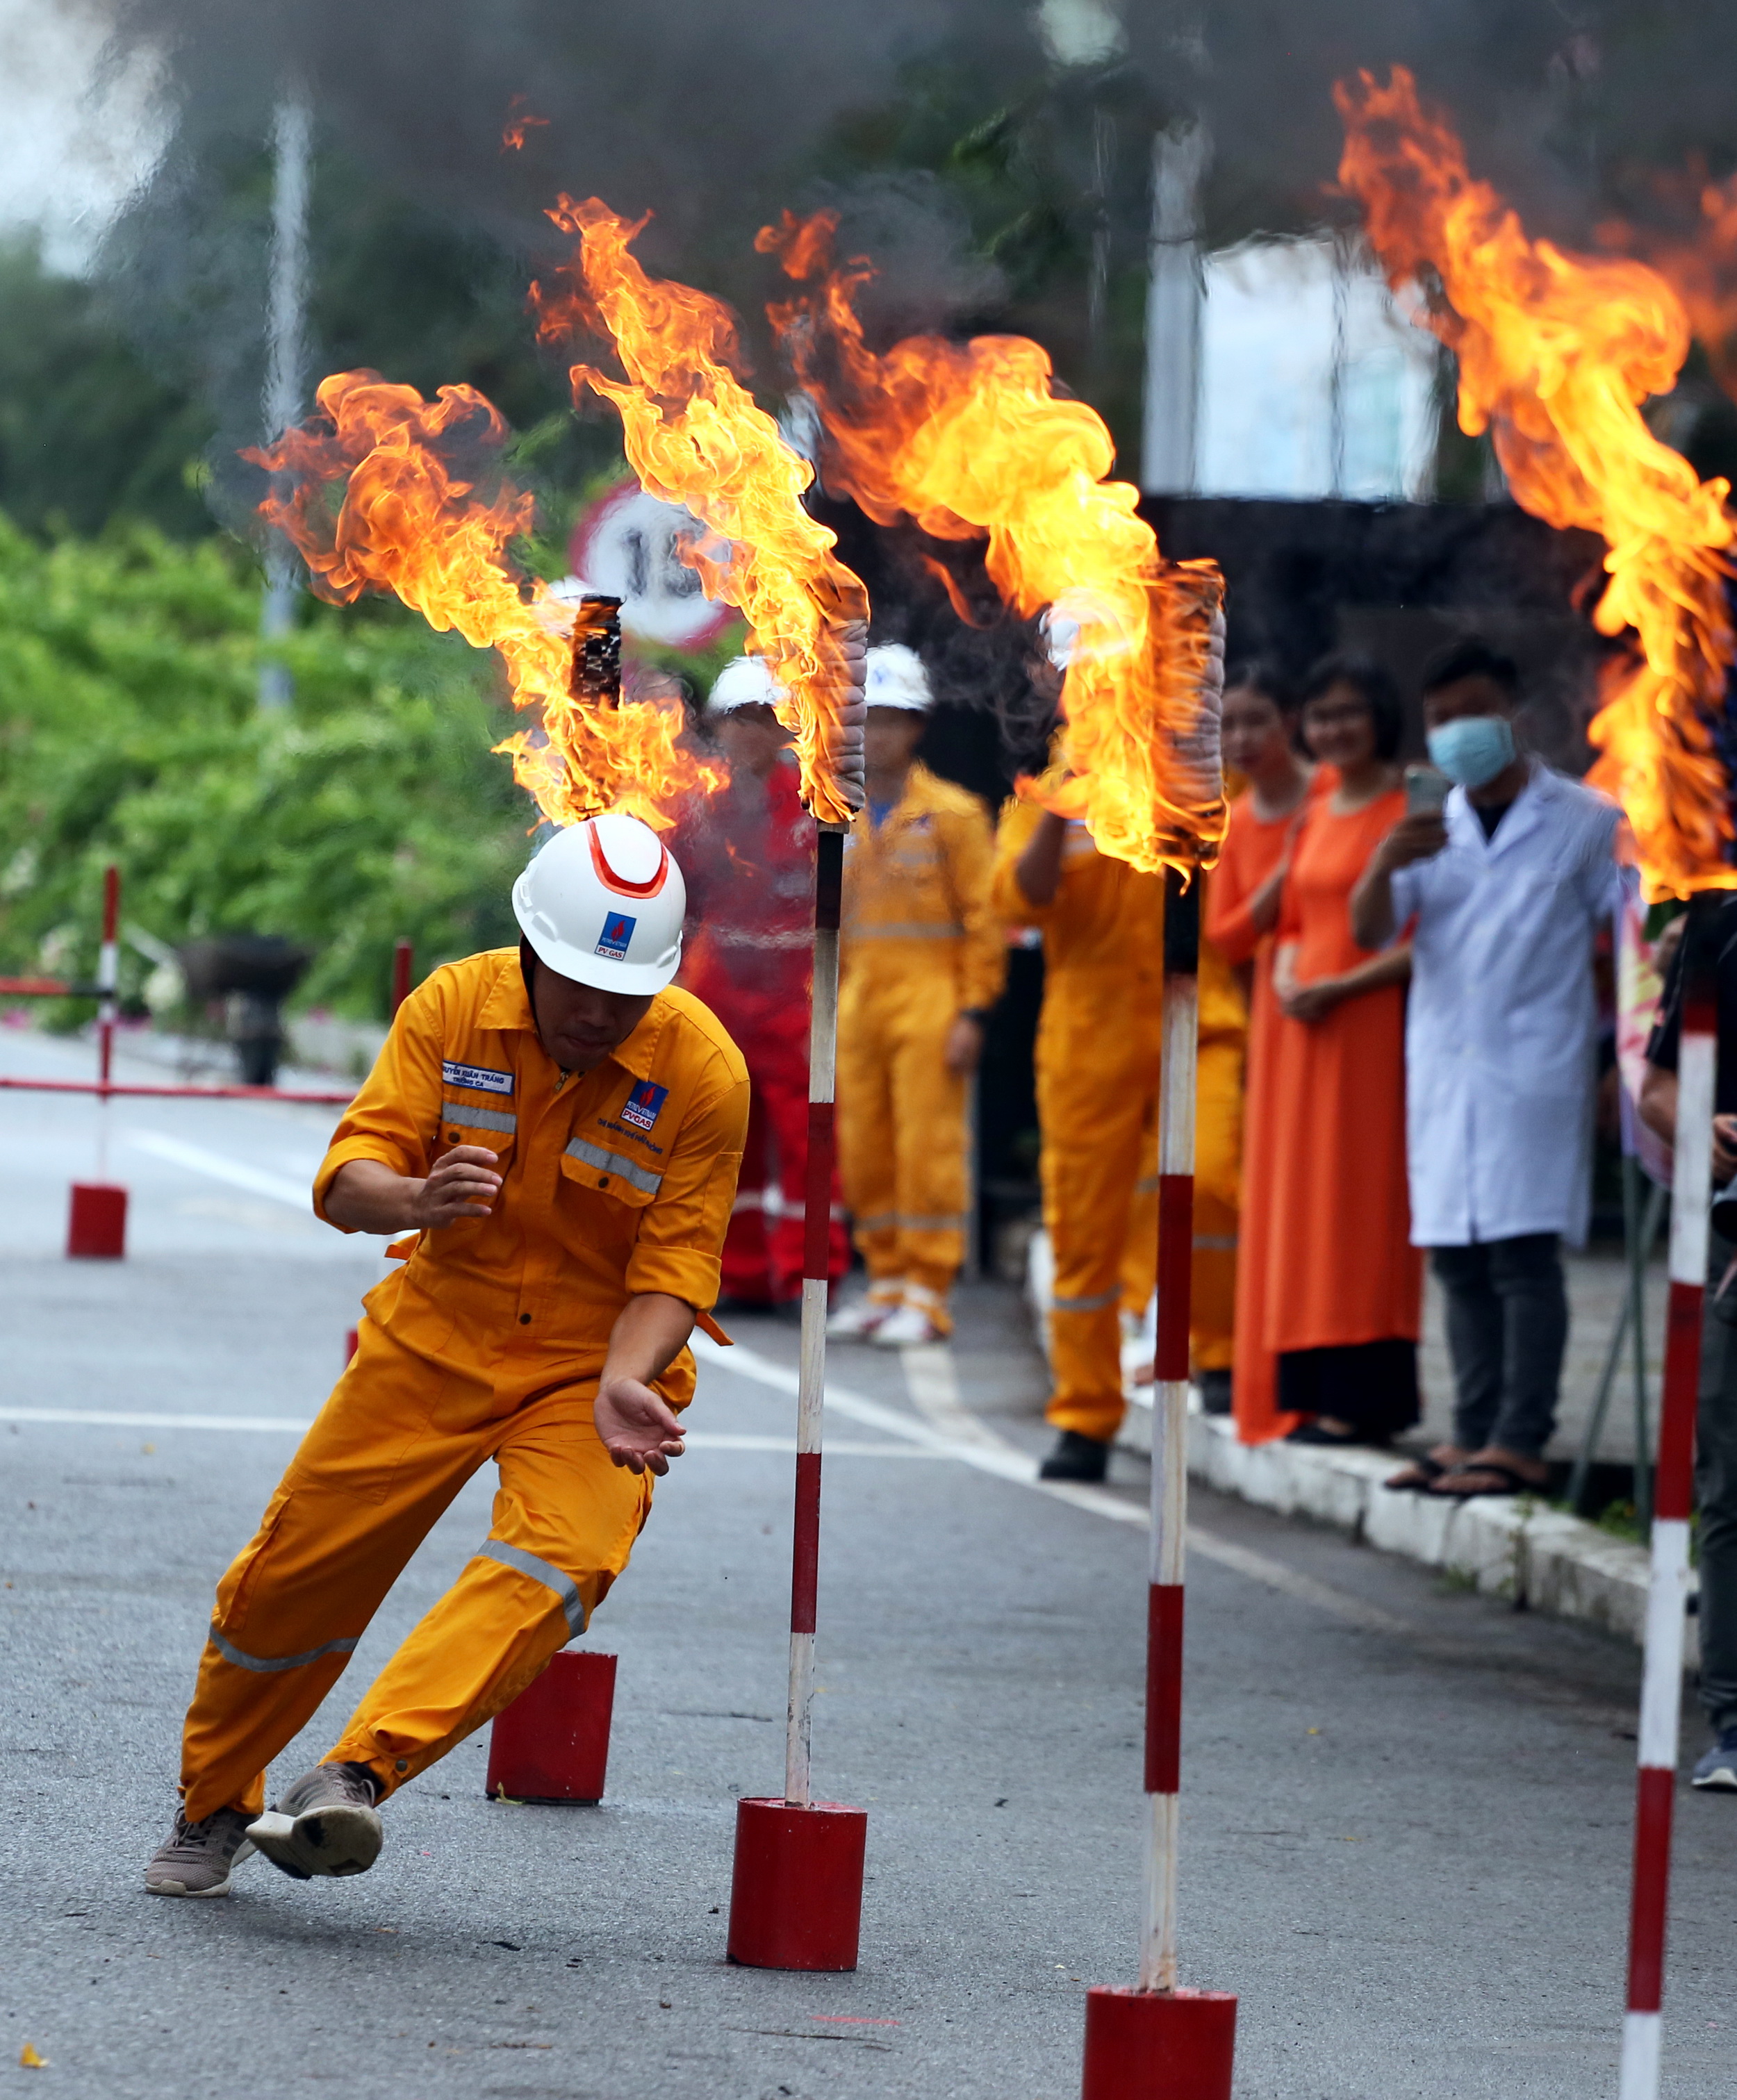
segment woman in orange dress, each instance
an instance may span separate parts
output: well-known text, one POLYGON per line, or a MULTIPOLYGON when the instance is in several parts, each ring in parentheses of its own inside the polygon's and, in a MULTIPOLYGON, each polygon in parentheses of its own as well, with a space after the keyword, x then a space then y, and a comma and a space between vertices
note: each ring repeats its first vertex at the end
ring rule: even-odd
POLYGON ((1264 1334, 1275 1069, 1271 1041, 1280 1018, 1272 989, 1272 955, 1287 845, 1306 797, 1332 784, 1330 777, 1310 767, 1296 750, 1296 695, 1273 666, 1257 662, 1234 667, 1227 677, 1223 703, 1222 744, 1226 765, 1249 783, 1231 804, 1226 840, 1204 893, 1205 933, 1243 982, 1249 1007, 1245 1082, 1242 1185, 1238 1235, 1231 1405, 1243 1441, 1262 1441, 1295 1425, 1276 1411, 1276 1364, 1264 1334))
POLYGON ((1368 955, 1351 939, 1348 897, 1377 845, 1406 812, 1395 758, 1402 729, 1398 693, 1387 673, 1367 660, 1339 656, 1318 667, 1305 686, 1302 727, 1309 750, 1337 775, 1332 791, 1306 803, 1289 855, 1276 926, 1272 986, 1280 1014, 1273 1035, 1264 1339, 1277 1357, 1276 1404, 1280 1412, 1308 1418, 1288 1432, 1292 1440, 1326 1444, 1386 1441, 1419 1418, 1417 1355, 1421 1297, 1421 1253, 1411 1246, 1405 1136, 1403 1034, 1408 947, 1368 955))

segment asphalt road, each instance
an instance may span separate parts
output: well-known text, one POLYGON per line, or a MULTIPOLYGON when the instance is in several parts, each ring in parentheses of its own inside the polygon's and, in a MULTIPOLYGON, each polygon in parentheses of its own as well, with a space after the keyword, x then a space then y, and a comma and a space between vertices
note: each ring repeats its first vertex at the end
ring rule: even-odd
MULTIPOLYGON (((779 1789, 793 1404, 776 1381, 796 1354, 793 1328, 741 1322, 742 1357, 703 1365, 692 1449, 665 1485, 634 1563, 588 1637, 621 1657, 608 1801, 593 1811, 487 1802, 480 1736, 392 1802, 381 1864, 356 1882, 294 1885, 254 1860, 227 1903, 179 1904, 145 1895, 139 1871, 170 1821, 179 1723, 216 1582, 325 1391, 378 1252, 323 1229, 295 1207, 322 1140, 322 1112, 242 1105, 115 1104, 109 1157, 135 1192, 130 1258, 116 1265, 62 1260, 66 1180, 89 1169, 90 1105, 0 1095, 10 1199, 0 1222, 0 1431, 6 1694, 0 1749, 11 1810, 0 1832, 0 2077, 71 2095, 268 2100, 323 2083, 359 2100, 489 2096, 603 2100, 1060 2100, 1077 2093, 1084 1983, 1132 1980, 1138 1905, 1143 1550, 1138 1465, 1107 1495, 1063 1498, 1007 1476, 1041 1443, 1041 1378, 1007 1294, 971 1292, 952 1361, 839 1351, 826 1488, 815 1760, 821 1791, 870 1811, 862 1966, 846 1978, 743 1972, 723 1962, 734 1796, 779 1789), (51 2068, 13 2070, 27 2041, 51 2068)), ((1185 1979, 1240 1993, 1238 2100, 1576 2100, 1615 2091, 1638 1657, 1588 1630, 1516 1614, 1326 1533, 1199 1495, 1190 1589, 1182 1895, 1185 1979)), ((1671 2100, 1729 2100, 1737 1800, 1682 1799, 1665 2049, 1671 2100)), ((411 1564, 317 1723, 275 1769, 289 1777, 325 1750, 362 1684, 486 1532, 488 1483, 477 1480, 411 1564)), ((83 1054, 15 1035, 0 1041, 0 1069, 77 1070, 83 1054)))

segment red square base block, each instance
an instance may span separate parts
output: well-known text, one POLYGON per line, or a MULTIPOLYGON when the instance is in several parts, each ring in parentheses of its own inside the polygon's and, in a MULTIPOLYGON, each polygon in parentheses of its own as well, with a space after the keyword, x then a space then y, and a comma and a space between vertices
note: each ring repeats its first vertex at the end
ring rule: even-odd
POLYGON ((583 1651, 560 1651, 546 1668, 492 1723, 486 1789, 490 1798, 541 1804, 595 1805, 603 1796, 617 1667, 616 1656, 583 1651))
POLYGON ((1088 1992, 1082 2100, 1231 2100, 1237 1999, 1231 1993, 1181 1990, 1171 1994, 1095 1986, 1088 1992))
POLYGON ((780 1799, 745 1798, 739 1800, 727 1948, 728 1959, 742 1965, 793 1970, 836 1972, 855 1970, 858 1959, 867 1817, 864 1810, 823 1802, 798 1808, 780 1799))
POLYGON ((124 1258, 128 1191, 117 1184, 71 1184, 67 1253, 69 1258, 124 1258))

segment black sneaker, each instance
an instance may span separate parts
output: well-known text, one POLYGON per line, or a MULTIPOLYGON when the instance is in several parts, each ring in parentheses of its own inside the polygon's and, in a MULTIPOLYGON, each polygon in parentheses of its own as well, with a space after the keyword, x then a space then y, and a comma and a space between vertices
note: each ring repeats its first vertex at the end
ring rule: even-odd
POLYGON ((1041 1465, 1038 1476, 1041 1480, 1100 1484, 1107 1478, 1110 1453, 1110 1445, 1070 1430, 1063 1430, 1051 1453, 1041 1465))
POLYGON ((1232 1374, 1229 1369, 1205 1370, 1199 1374, 1197 1382, 1201 1395, 1203 1412, 1208 1414, 1227 1415, 1232 1412, 1232 1374))
POLYGON ((246 1833, 260 1852, 293 1878, 355 1875, 369 1870, 381 1850, 383 1835, 373 1776, 365 1764, 328 1762, 318 1765, 286 1788, 276 1805, 251 1824, 246 1833))

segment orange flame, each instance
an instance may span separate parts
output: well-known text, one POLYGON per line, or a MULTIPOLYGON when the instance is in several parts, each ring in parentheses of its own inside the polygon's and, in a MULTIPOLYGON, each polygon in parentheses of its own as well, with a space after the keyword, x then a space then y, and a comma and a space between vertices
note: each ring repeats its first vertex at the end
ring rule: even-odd
POLYGON ((502 478, 492 497, 479 489, 478 476, 493 468, 509 433, 485 397, 467 386, 443 386, 429 403, 412 386, 385 383, 372 371, 334 374, 319 386, 317 413, 269 446, 243 455, 286 479, 260 506, 262 514, 287 533, 307 562, 317 593, 335 602, 351 602, 367 589, 394 594, 435 627, 500 652, 516 708, 537 710, 540 730, 520 730, 497 748, 513 756, 515 776, 550 820, 566 825, 611 808, 625 810, 661 827, 674 821, 665 808, 685 792, 715 787, 721 775, 678 744, 684 720, 678 704, 583 705, 570 691, 572 611, 510 561, 509 543, 530 528, 534 499, 502 478))
POLYGON ((1685 206, 1697 206, 1703 224, 1698 240, 1615 221, 1598 229, 1601 244, 1641 256, 1668 281, 1683 304, 1694 336, 1704 346, 1715 377, 1727 393, 1737 397, 1737 176, 1719 184, 1708 182, 1704 163, 1692 162, 1687 171, 1657 176, 1652 186, 1661 199, 1682 211, 1685 206))
POLYGON ((789 213, 757 240, 797 281, 813 280, 795 300, 769 310, 784 346, 819 408, 829 442, 826 476, 882 523, 906 517, 937 538, 988 538, 987 570, 1005 602, 1028 619, 1049 610, 1053 624, 1076 628, 1063 692, 1062 766, 1019 792, 1086 823, 1099 849, 1144 871, 1212 864, 1226 818, 1214 720, 1203 719, 1200 683, 1221 586, 1213 564, 1164 565, 1131 484, 1107 480, 1114 450, 1104 422, 1085 403, 1055 398, 1047 353, 1027 338, 986 336, 961 345, 932 337, 908 338, 882 355, 868 350, 853 304, 856 289, 872 273, 866 263, 832 264, 835 214, 798 221, 789 213))
POLYGON ((509 118, 502 133, 502 151, 519 151, 524 147, 528 131, 533 128, 546 128, 550 121, 548 118, 532 114, 524 108, 526 98, 521 95, 515 95, 509 106, 509 118))
POLYGON ((1487 429, 1516 500, 1554 527, 1591 529, 1606 540, 1608 581, 1593 615, 1600 633, 1634 636, 1632 654, 1611 676, 1589 735, 1602 752, 1589 778, 1621 801, 1631 823, 1647 884, 1654 895, 1737 886, 1726 774, 1715 750, 1712 725, 1722 711, 1735 642, 1726 594, 1734 533, 1724 479, 1700 483, 1690 465, 1649 431, 1638 404, 1672 386, 1688 349, 1688 322, 1670 286, 1639 262, 1573 256, 1531 239, 1489 184, 1471 179, 1452 125, 1420 104, 1412 74, 1398 67, 1384 88, 1368 72, 1335 89, 1347 137, 1339 179, 1364 205, 1370 237, 1393 284, 1433 272, 1442 296, 1425 320, 1458 356, 1460 426, 1471 435, 1487 429))
POLYGON ((622 417, 625 451, 643 486, 661 499, 685 506, 707 527, 708 537, 687 550, 710 596, 734 602, 748 618, 755 646, 787 696, 777 710, 793 734, 804 802, 820 821, 846 822, 852 813, 835 779, 839 703, 851 688, 842 646, 842 629, 868 615, 863 584, 833 553, 836 536, 806 513, 801 500, 814 474, 729 368, 735 346, 734 320, 722 302, 674 281, 652 280, 628 249, 645 222, 630 223, 594 198, 581 204, 564 196, 550 217, 581 241, 559 289, 532 288, 546 337, 601 325, 612 338, 627 377, 617 382, 585 363, 571 368, 576 395, 587 388, 613 403, 622 417))

